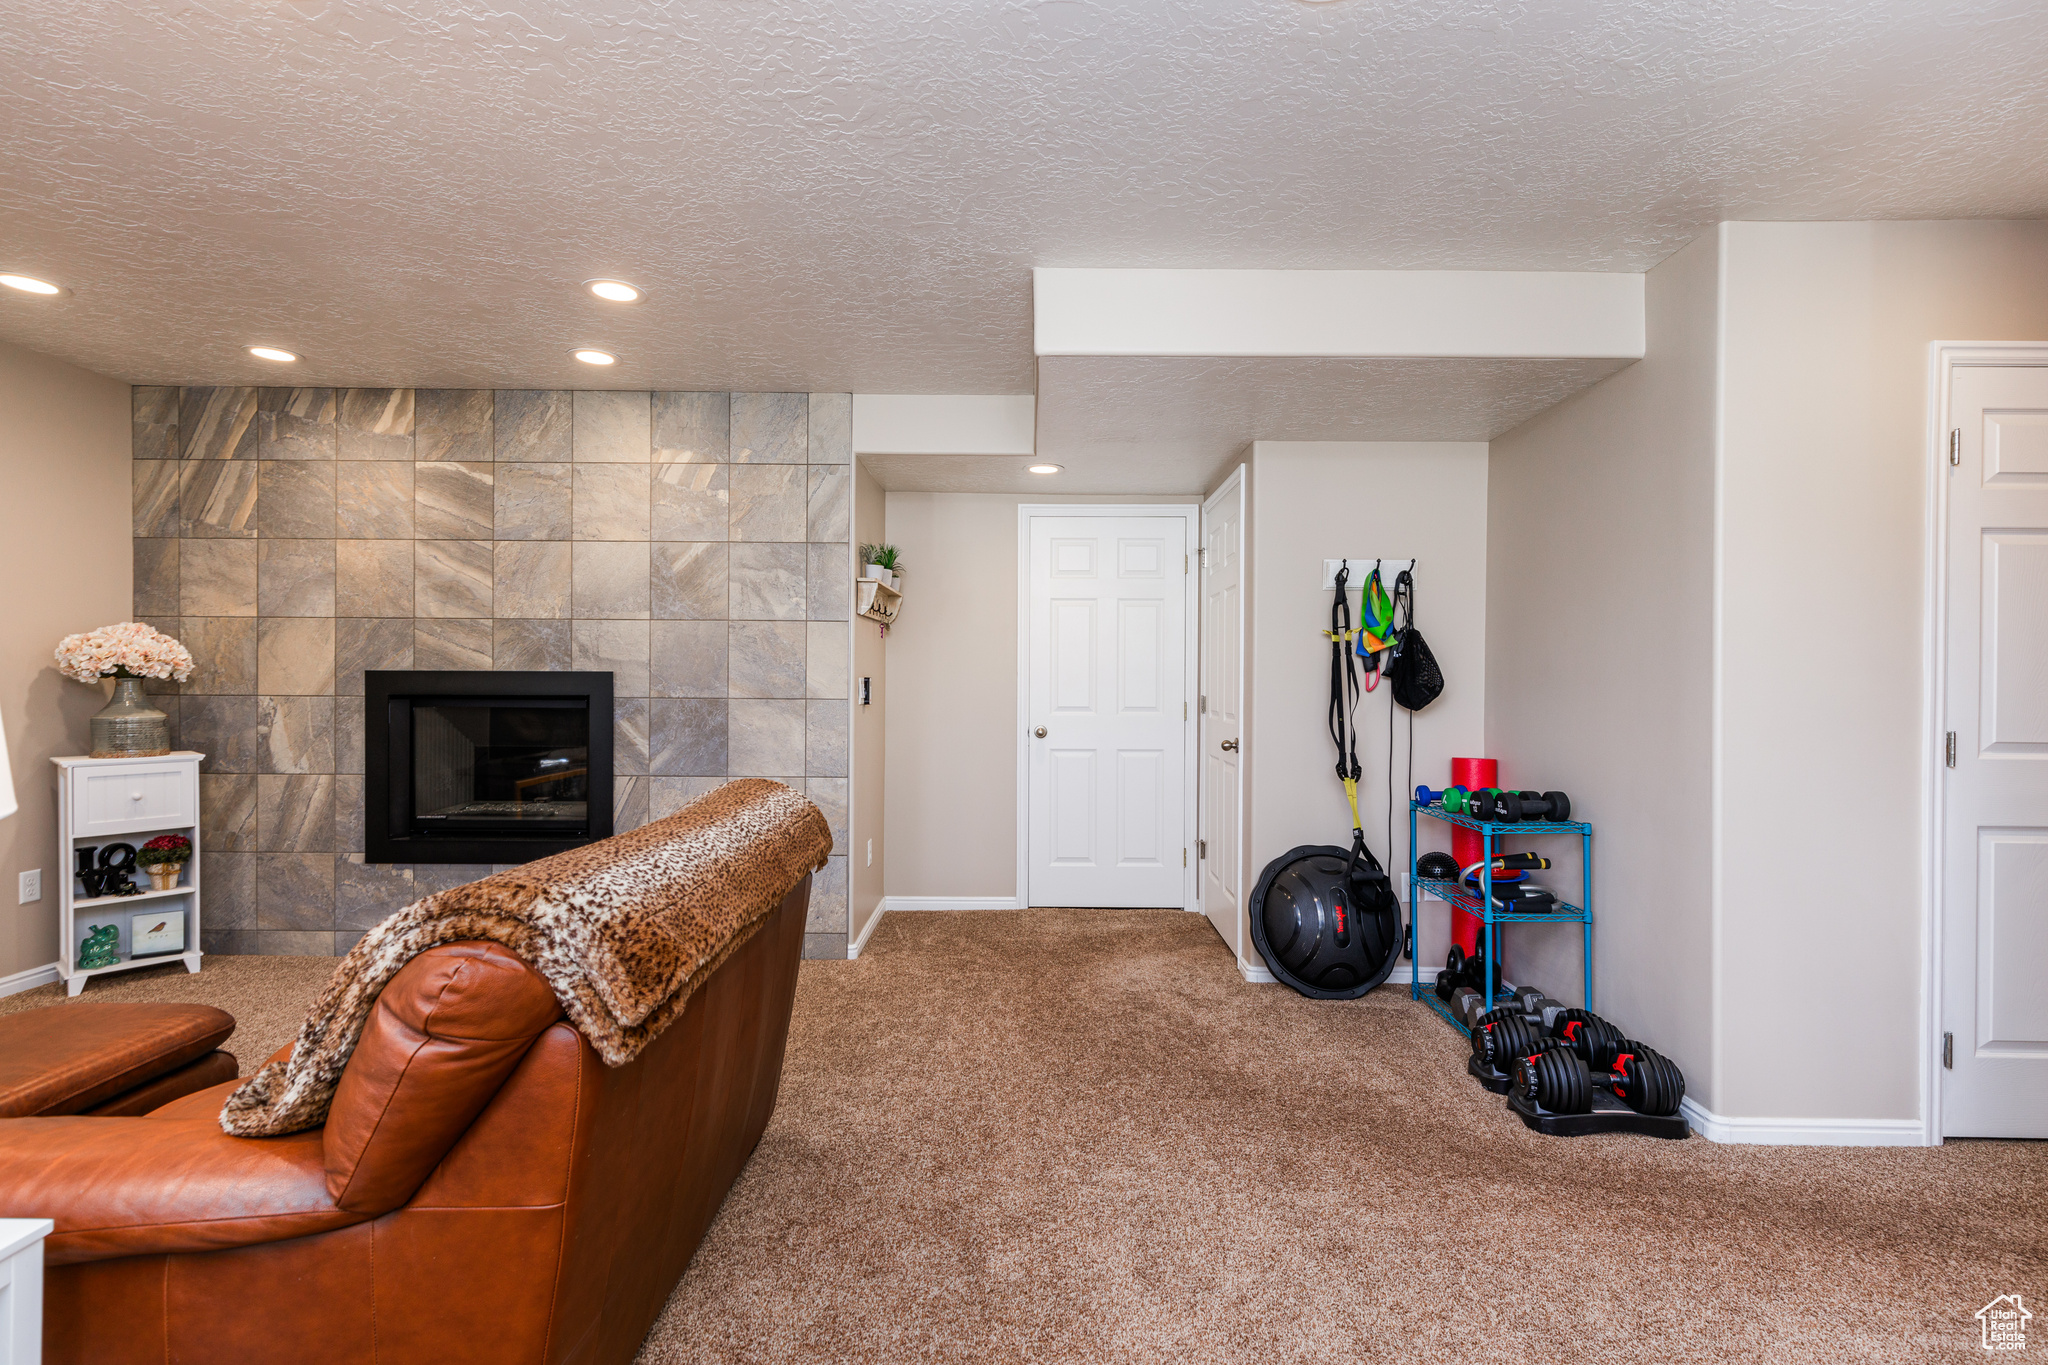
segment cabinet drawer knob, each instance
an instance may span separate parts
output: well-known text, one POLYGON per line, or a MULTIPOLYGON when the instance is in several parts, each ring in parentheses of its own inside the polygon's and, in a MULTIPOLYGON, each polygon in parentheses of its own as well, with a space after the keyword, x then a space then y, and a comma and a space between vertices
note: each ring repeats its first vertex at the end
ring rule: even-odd
POLYGON ((131 801, 140 801, 144 799, 144 793, 140 792, 133 792, 131 795, 131 801))

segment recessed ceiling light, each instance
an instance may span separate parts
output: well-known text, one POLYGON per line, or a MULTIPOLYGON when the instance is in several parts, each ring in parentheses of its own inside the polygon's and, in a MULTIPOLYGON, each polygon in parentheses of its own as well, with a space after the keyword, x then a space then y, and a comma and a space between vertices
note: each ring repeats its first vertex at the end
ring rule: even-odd
POLYGON ((598 366, 608 366, 616 363, 616 357, 612 354, 601 350, 591 349, 579 349, 572 352, 573 357, 579 361, 588 364, 598 366))
POLYGON ((1054 474, 1062 471, 1063 466, 1055 464, 1040 464, 1027 467, 1029 473, 1044 475, 1054 474))
POLYGON ((38 295, 53 296, 66 292, 61 286, 33 277, 9 273, 0 275, 0 284, 19 291, 38 295))
POLYGON ((297 362, 300 358, 296 353, 279 348, 258 345, 247 347, 248 352, 253 356, 269 361, 281 363, 297 362))
POLYGON ((615 279, 601 278, 586 281, 584 286, 591 294, 605 301, 621 303, 631 303, 641 301, 644 292, 630 283, 615 279))

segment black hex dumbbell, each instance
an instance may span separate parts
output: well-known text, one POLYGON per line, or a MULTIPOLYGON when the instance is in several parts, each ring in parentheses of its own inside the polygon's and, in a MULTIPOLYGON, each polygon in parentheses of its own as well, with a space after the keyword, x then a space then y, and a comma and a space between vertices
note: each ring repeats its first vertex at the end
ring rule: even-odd
POLYGON ((1569 797, 1561 791, 1540 792, 1503 792, 1497 800, 1499 813, 1495 818, 1507 822, 1563 822, 1569 820, 1571 808, 1569 797))

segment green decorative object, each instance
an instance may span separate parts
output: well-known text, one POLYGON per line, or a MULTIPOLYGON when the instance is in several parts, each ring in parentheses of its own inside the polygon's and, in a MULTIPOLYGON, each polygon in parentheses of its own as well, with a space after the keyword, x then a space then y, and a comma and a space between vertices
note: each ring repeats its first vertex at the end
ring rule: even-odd
POLYGON ((77 963, 78 969, 87 970, 114 965, 119 961, 118 943, 119 939, 118 927, 114 925, 101 925, 92 929, 87 937, 82 941, 77 963))

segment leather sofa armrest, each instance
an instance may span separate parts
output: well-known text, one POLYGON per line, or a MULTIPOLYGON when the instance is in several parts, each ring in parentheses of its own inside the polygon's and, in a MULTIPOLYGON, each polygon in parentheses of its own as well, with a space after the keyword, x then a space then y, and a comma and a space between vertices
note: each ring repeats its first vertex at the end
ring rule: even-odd
POLYGON ((0 1216, 53 1218, 57 1227, 44 1244, 47 1260, 57 1265, 149 1254, 201 1252, 275 1242, 363 1222, 368 1215, 339 1210, 327 1191, 321 1130, 257 1140, 223 1134, 214 1118, 56 1117, 0 1120, 0 1216))

